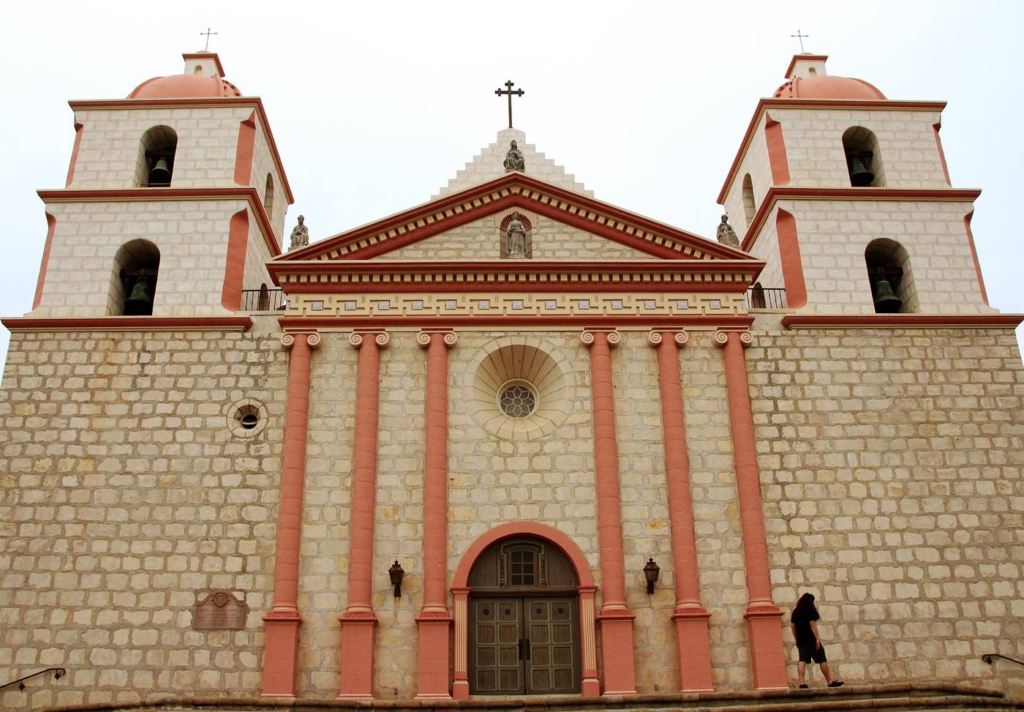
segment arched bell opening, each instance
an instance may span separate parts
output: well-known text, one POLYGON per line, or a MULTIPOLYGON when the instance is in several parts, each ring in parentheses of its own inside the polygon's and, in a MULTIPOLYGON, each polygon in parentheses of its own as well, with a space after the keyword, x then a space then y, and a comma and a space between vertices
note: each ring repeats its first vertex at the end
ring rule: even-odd
POLYGON ((745 221, 748 229, 753 221, 756 212, 756 208, 752 180, 749 173, 744 176, 742 187, 742 197, 745 221))
POLYGON ((266 183, 264 197, 264 208, 267 214, 268 218, 273 218, 274 198, 275 198, 274 183, 272 176, 269 172, 266 179, 266 183))
POLYGON ((116 254, 109 301, 111 315, 140 316, 152 315, 158 278, 160 259, 159 249, 152 243, 143 239, 137 239, 123 245, 116 254))
POLYGON ((516 536, 495 542, 476 559, 469 576, 469 681, 470 695, 572 694, 580 692, 583 669, 580 640, 579 578, 569 558, 554 544, 538 537, 516 536))
POLYGON ((866 128, 857 126, 849 128, 844 132, 842 140, 851 186, 856 187, 881 187, 885 186, 884 168, 877 138, 873 132, 866 128))
POLYGON ((871 287, 872 301, 876 313, 913 313, 919 310, 917 293, 910 265, 909 255, 904 247, 899 243, 886 238, 880 238, 870 242, 865 251, 865 258, 868 280, 871 287))
POLYGON ((174 168, 177 142, 178 138, 176 132, 170 127, 161 125, 150 128, 143 135, 140 142, 140 150, 135 173, 135 185, 141 187, 170 187, 174 168))

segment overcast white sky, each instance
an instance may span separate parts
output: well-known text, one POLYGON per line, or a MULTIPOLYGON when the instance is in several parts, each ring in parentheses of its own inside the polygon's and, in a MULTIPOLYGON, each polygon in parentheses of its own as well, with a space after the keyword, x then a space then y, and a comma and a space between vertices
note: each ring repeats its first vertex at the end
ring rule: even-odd
MULTIPOLYGON (((247 95, 262 96, 296 199, 287 216, 289 229, 302 212, 314 241, 427 201, 507 123, 506 100, 492 93, 509 78, 527 93, 515 102, 515 124, 537 148, 572 173, 601 200, 711 238, 722 210, 715 200, 759 97, 772 95, 799 43, 790 36, 802 29, 807 51, 829 54, 828 73, 869 80, 891 99, 946 100, 942 137, 953 186, 982 189, 972 225, 991 304, 1004 312, 1024 312, 1024 261, 1018 208, 1024 201, 1024 67, 1019 46, 1023 15, 1018 0, 845 2, 479 2, 174 2, 76 2, 4 2, 0 8, 0 35, 7 60, 0 109, 0 198, 5 256, 0 262, 0 316, 18 316, 30 310, 47 226, 36 188, 62 188, 74 140, 69 99, 121 98, 149 77, 181 73, 181 53, 204 48, 200 31, 212 26, 211 50, 219 53, 229 79, 247 95)), ((0 353, 6 353, 9 333, 0 328, 0 353)))

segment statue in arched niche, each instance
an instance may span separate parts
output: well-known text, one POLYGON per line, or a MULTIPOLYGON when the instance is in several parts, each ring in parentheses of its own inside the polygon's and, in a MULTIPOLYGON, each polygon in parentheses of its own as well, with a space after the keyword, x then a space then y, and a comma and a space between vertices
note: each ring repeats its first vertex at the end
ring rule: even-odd
POLYGON ((509 258, 526 258, 526 229, 520 218, 519 212, 514 212, 506 230, 506 249, 509 258))

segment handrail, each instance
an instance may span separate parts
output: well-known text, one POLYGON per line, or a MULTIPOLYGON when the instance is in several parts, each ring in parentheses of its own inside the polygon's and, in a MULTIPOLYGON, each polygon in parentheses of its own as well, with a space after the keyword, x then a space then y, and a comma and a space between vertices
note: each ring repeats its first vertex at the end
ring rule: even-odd
POLYGON ((992 653, 990 654, 985 654, 981 656, 982 660, 988 664, 993 664, 993 658, 1002 658, 1011 662, 1024 666, 1024 662, 1015 659, 1001 654, 992 653))
POLYGON ((26 686, 23 682, 31 678, 49 672, 54 672, 54 680, 59 679, 64 676, 67 672, 65 668, 48 668, 37 672, 36 672, 14 681, 0 685, 0 690, 14 685, 18 685, 20 690, 24 690, 26 686))

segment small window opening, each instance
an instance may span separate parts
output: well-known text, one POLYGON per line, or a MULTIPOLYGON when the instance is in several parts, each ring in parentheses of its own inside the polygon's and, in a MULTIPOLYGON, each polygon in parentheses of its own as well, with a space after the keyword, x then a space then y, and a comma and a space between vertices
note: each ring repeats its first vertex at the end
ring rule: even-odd
POLYGON ((258 301, 258 311, 265 311, 269 310, 269 290, 266 283, 262 283, 259 290, 258 301))
POLYGON ((750 295, 750 309, 765 309, 766 305, 765 294, 763 286, 758 282, 751 288, 750 295))
POLYGON ((170 186, 174 168, 177 140, 176 132, 168 126, 157 126, 149 129, 143 136, 140 143, 140 153, 136 168, 136 184, 141 187, 166 187, 170 186))
POLYGON ((236 417, 240 425, 246 430, 250 430, 256 427, 259 422, 259 411, 255 406, 249 405, 239 407, 236 417))

